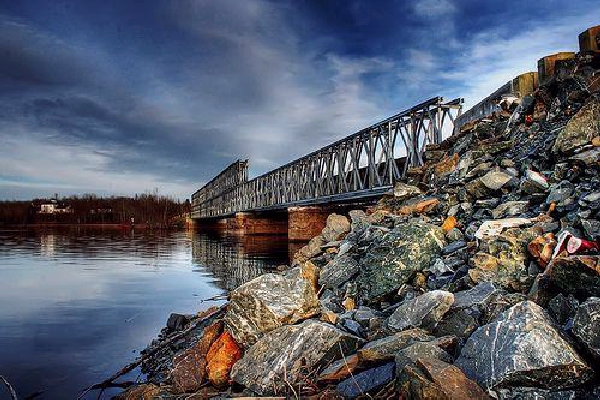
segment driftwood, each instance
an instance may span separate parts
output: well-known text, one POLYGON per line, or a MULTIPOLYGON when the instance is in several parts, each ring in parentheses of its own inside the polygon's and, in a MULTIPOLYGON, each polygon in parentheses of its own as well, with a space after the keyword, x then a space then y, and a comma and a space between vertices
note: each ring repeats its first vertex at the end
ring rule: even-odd
POLYGON ((16 393, 14 389, 8 381, 3 375, 0 375, 0 379, 7 388, 9 391, 12 400, 18 400, 17 394, 16 393))
MULTIPOLYGON (((118 378, 127 374, 135 369, 161 349, 169 345, 178 340, 201 325, 201 324, 223 312, 227 304, 224 304, 209 314, 202 317, 194 321, 185 329, 174 333, 166 338, 158 344, 147 349, 148 351, 126 366, 102 382, 92 385, 87 388, 78 396, 77 400, 81 400, 88 392, 95 390, 99 390, 103 391, 110 387, 127 387, 136 383, 130 381, 118 383, 114 382, 118 378)), ((13 400, 17 400, 15 396, 13 400)))

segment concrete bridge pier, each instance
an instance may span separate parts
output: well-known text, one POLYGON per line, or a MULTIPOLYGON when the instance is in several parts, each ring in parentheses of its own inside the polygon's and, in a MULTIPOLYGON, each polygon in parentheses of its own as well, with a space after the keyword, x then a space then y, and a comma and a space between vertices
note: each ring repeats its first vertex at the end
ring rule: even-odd
POLYGON ((283 235, 287 234, 287 216, 285 212, 271 211, 273 212, 239 212, 234 215, 234 217, 228 218, 228 225, 227 233, 238 235, 283 235))
POLYGON ((307 241, 318 235, 325 226, 327 218, 330 213, 330 209, 328 207, 316 206, 298 206, 294 207, 288 207, 287 211, 288 217, 288 223, 287 230, 288 240, 293 241, 307 241))

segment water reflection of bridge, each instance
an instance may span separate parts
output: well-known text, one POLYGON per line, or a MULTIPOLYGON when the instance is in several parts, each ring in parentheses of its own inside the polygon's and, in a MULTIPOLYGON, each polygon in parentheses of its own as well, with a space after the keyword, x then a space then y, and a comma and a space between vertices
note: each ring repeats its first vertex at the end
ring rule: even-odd
POLYGON ((289 242, 285 236, 257 236, 223 237, 201 233, 195 233, 192 237, 192 261, 199 266, 203 267, 215 277, 217 286, 225 290, 231 290, 248 281, 264 273, 271 271, 277 266, 283 264, 288 264, 292 255, 303 243, 289 242))

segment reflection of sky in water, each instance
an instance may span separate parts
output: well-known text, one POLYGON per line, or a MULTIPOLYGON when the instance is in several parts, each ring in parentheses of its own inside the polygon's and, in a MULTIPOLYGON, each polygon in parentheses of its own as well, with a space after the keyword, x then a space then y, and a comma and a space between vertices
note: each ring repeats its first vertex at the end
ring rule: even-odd
MULTIPOLYGON (((259 240, 250 242, 222 241, 204 236, 177 233, 166 235, 112 232, 86 233, 77 235, 56 233, 23 235, 0 233, 0 373, 6 376, 22 397, 46 389, 42 398, 75 398, 78 391, 88 385, 102 380, 135 358, 140 350, 156 336, 171 312, 194 313, 215 303, 200 303, 200 299, 211 297, 236 284, 245 276, 253 277, 266 267, 284 262, 287 257, 287 244, 283 241, 259 240), (274 243, 282 249, 273 251, 276 256, 268 258, 274 243)), ((0 387, 0 399, 5 394, 0 387)))

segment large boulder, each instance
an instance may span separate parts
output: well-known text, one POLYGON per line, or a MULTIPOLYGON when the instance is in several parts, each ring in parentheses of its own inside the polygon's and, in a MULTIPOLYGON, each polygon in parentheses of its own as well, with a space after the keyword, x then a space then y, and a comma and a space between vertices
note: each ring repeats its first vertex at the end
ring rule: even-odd
POLYGON ((316 374, 324 367, 334 361, 352 353, 363 343, 362 339, 342 331, 326 323, 313 320, 308 320, 298 325, 289 325, 283 326, 266 334, 247 351, 243 358, 234 365, 231 374, 233 380, 245 386, 261 395, 284 393, 287 385, 297 385, 303 374, 316 374))
POLYGON ((426 223, 407 223, 395 227, 380 238, 374 239, 373 243, 362 260, 363 268, 360 273, 359 282, 365 301, 374 301, 397 290, 405 283, 411 280, 416 273, 427 268, 431 262, 440 255, 441 248, 445 245, 443 231, 440 227, 426 223))
POLYGON ((401 331, 410 328, 420 328, 432 330, 442 318, 452 305, 454 301, 454 295, 449 292, 441 290, 433 290, 401 304, 390 317, 388 321, 388 327, 396 331, 401 331))
POLYGON ((340 239, 347 233, 350 231, 351 225, 347 217, 333 213, 328 216, 326 221, 326 225, 322 232, 322 236, 325 242, 329 242, 336 241, 340 239))
POLYGON ((244 347, 247 347, 254 343, 265 333, 285 324, 292 324, 320 313, 320 304, 312 284, 301 276, 298 268, 286 276, 269 273, 258 277, 234 290, 231 294, 230 301, 225 317, 226 326, 238 343, 244 347))
POLYGON ((585 348, 588 353, 593 356, 596 360, 600 360, 600 298, 596 297, 591 297, 582 304, 581 304, 576 313, 573 322, 573 334, 585 348))
POLYGON ((558 135, 553 149, 555 152, 570 153, 583 146, 590 143, 600 130, 600 102, 596 99, 594 99, 579 110, 579 111, 567 124, 558 135))
POLYGON ((593 373, 585 362, 561 336, 552 323, 546 312, 538 305, 530 301, 524 301, 512 307, 493 322, 477 329, 468 339, 456 364, 468 377, 477 381, 485 388, 491 390, 508 386, 534 386, 554 390, 578 386, 589 380, 593 373))
POLYGON ((600 256, 584 255, 576 255, 574 256, 554 258, 548 265, 543 274, 538 278, 536 286, 531 295, 539 304, 546 305, 548 301, 556 295, 560 293, 567 295, 572 295, 578 300, 583 301, 589 296, 593 296, 600 297, 600 256))
POLYGON ((492 282, 506 289, 513 291, 528 291, 536 276, 528 271, 528 256, 527 246, 530 241, 537 237, 539 232, 535 229, 517 229, 511 228, 496 236, 487 237, 480 245, 480 251, 471 259, 475 267, 468 272, 471 279, 476 283, 485 282, 492 282))

